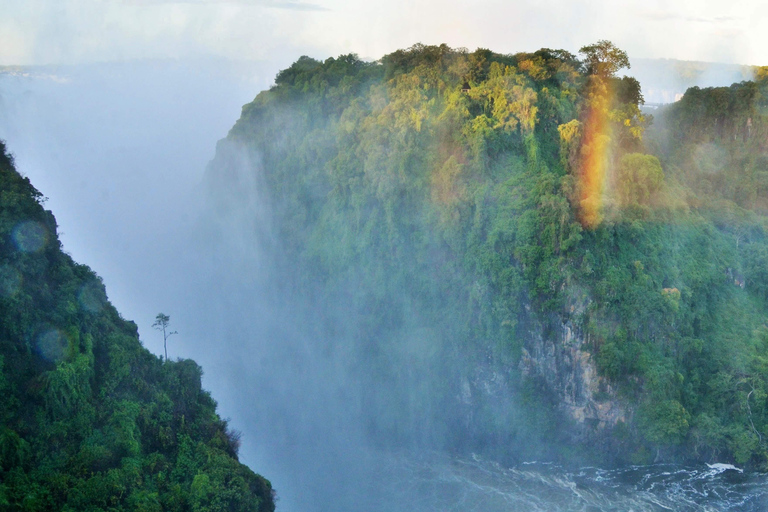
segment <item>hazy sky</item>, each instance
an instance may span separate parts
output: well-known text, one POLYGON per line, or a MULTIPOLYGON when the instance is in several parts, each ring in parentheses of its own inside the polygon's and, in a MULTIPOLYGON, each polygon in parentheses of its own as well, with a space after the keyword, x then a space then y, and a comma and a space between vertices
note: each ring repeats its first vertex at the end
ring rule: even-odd
POLYGON ((752 64, 768 64, 768 32, 762 28, 768 20, 768 2, 753 0, 503 0, 397 0, 385 1, 315 0, 1 0, 0 5, 0 64, 56 64, 144 58, 174 58, 212 56, 251 60, 290 61, 302 53, 321 58, 355 51, 363 58, 377 58, 386 53, 420 42, 431 44, 445 42, 454 47, 487 47, 499 52, 516 52, 551 47, 576 51, 582 45, 609 38, 633 57, 659 57, 752 64))

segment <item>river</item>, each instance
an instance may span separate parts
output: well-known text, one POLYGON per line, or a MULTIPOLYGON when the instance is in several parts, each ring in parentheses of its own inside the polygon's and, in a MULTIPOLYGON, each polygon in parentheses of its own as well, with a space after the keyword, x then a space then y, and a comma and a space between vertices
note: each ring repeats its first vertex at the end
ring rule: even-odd
POLYGON ((607 469, 586 467, 570 470, 556 464, 532 462, 508 467, 473 456, 462 458, 449 458, 437 455, 417 457, 395 456, 388 458, 379 468, 381 494, 371 503, 370 489, 361 489, 357 498, 363 507, 358 510, 438 512, 502 512, 519 511, 532 512, 685 511, 768 511, 768 475, 748 472, 727 464, 687 466, 664 464, 607 469))

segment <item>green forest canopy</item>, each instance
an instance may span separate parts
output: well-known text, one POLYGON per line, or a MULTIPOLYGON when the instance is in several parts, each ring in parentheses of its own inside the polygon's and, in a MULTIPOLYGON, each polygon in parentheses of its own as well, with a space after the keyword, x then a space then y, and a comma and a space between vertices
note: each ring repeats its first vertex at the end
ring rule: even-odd
MULTIPOLYGON (((558 421, 541 407, 546 392, 527 389, 518 369, 521 356, 531 342, 531 325, 541 325, 545 336, 554 336, 565 321, 575 326, 609 389, 597 400, 620 400, 632 411, 612 434, 621 458, 649 462, 658 454, 680 459, 726 459, 765 467, 768 462, 768 386, 766 313, 768 253, 766 234, 766 101, 764 81, 746 82, 727 88, 689 90, 683 100, 658 112, 655 124, 641 109, 643 100, 638 80, 614 75, 629 64, 624 53, 604 41, 583 48, 584 62, 566 51, 549 49, 511 55, 418 45, 367 63, 350 54, 321 62, 304 56, 277 76, 274 86, 246 106, 227 139, 249 149, 262 165, 272 204, 278 205, 274 221, 298 282, 320 281, 328 298, 352 288, 350 301, 369 329, 361 334, 386 373, 399 365, 416 364, 398 352, 396 341, 414 313, 438 332, 432 349, 448 367, 440 383, 401 379, 400 393, 411 396, 404 424, 418 426, 421 415, 438 415, 428 400, 437 393, 456 394, 452 386, 487 354, 519 384, 528 425, 491 408, 474 416, 474 434, 508 441, 524 434, 555 440, 558 421), (607 172, 599 201, 599 221, 595 226, 579 223, 580 189, 590 154, 605 158, 607 172)), ((386 400, 372 392, 373 415, 384 419, 392 411, 386 400)), ((208 177, 222 186, 215 159, 208 177)))

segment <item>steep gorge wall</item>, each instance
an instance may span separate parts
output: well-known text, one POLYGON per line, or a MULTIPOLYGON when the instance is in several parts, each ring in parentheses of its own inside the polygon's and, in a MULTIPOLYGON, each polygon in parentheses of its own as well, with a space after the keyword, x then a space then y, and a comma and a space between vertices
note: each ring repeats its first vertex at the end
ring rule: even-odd
MULTIPOLYGON (((759 362, 766 352, 765 309, 759 269, 766 238, 761 223, 740 219, 734 207, 726 219, 712 218, 671 156, 647 154, 642 137, 649 121, 640 113, 641 87, 634 78, 590 75, 588 65, 566 52, 544 49, 531 54, 501 55, 418 45, 367 64, 351 55, 320 62, 304 57, 278 75, 275 86, 247 105, 207 173, 226 209, 245 211, 251 206, 238 182, 228 183, 233 146, 247 154, 244 176, 255 176, 269 211, 269 231, 280 269, 275 276, 318 307, 316 317, 329 337, 319 342, 351 369, 348 382, 356 385, 359 417, 380 439, 433 441, 464 449, 505 449, 521 457, 560 456, 546 445, 595 443, 595 456, 651 463, 657 457, 707 459, 724 453, 735 461, 760 463, 767 445, 758 425, 768 425, 768 402, 756 401, 768 381, 759 362), (734 286, 728 269, 745 270, 746 287, 734 286)), ((259 231, 252 220, 243 233, 259 231)), ((730 176, 723 168, 717 174, 723 182, 730 176)), ((747 96, 733 90, 734 101, 747 96)))

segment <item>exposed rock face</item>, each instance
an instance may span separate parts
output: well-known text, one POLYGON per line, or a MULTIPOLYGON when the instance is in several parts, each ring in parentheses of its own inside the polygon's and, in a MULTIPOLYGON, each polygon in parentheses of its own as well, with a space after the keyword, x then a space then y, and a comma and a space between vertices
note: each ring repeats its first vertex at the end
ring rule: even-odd
POLYGON ((618 397, 616 391, 605 378, 600 376, 593 355, 588 349, 591 345, 580 328, 579 320, 587 309, 589 299, 584 297, 579 304, 569 306, 565 314, 550 316, 543 320, 537 319, 528 307, 524 325, 525 338, 517 368, 507 368, 490 356, 481 358, 468 375, 462 378, 457 387, 456 398, 463 412, 464 427, 482 434, 489 426, 483 423, 481 411, 490 404, 499 411, 517 407, 514 390, 516 377, 511 374, 519 371, 523 378, 532 380, 548 389, 545 407, 557 407, 562 419, 571 418, 575 424, 565 426, 565 432, 572 442, 600 446, 603 453, 621 454, 621 440, 612 435, 617 425, 631 423, 632 410, 618 397))
POLYGON ((626 422, 627 412, 618 399, 614 390, 606 380, 598 375, 596 366, 591 353, 586 350, 586 341, 581 331, 574 325, 572 320, 551 319, 552 328, 548 328, 539 321, 531 322, 528 339, 525 344, 519 366, 525 376, 542 378, 560 400, 561 407, 565 413, 588 430, 600 430, 613 427, 619 422, 626 422))

